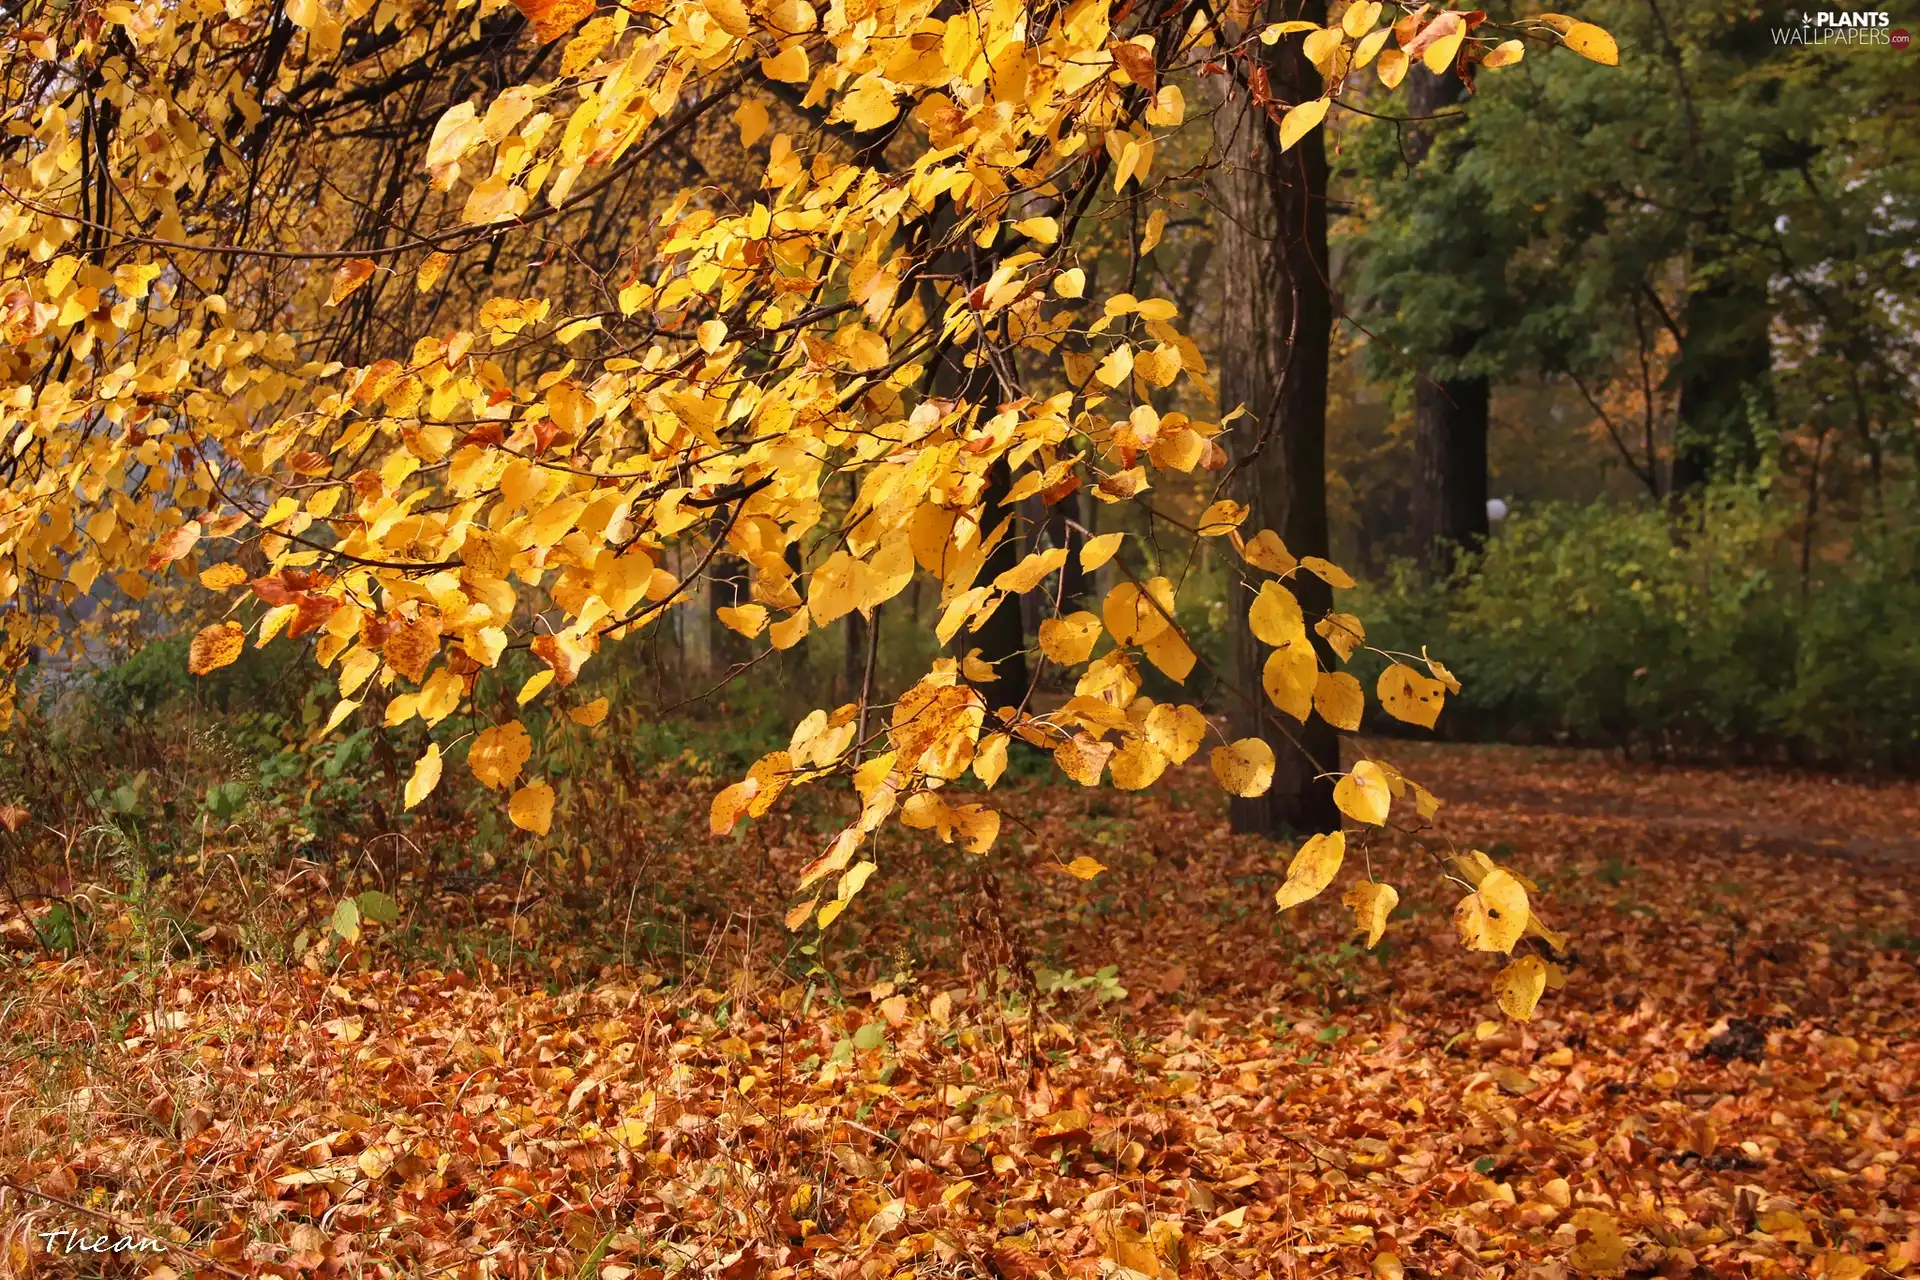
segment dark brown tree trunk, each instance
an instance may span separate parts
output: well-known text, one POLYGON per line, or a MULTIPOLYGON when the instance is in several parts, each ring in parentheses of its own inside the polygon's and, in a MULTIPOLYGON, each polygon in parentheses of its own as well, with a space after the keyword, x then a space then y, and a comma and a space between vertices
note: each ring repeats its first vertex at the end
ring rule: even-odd
MULTIPOLYGON (((955 645, 963 654, 970 648, 978 648, 984 660, 994 665, 995 675, 991 681, 974 681, 990 716, 1005 707, 1018 707, 1025 697, 1028 681, 1025 657, 1026 641, 1019 596, 1003 595, 994 612, 972 633, 962 632, 955 645)), ((1004 503, 1011 489, 1011 475, 1005 460, 995 463, 989 472, 983 516, 983 533, 990 533, 999 522, 1014 514, 1004 503)), ((1021 558, 1021 540, 1016 530, 1011 530, 988 555, 977 581, 989 584, 1000 574, 1015 566, 1021 558)))
MULTIPOLYGON (((1411 511, 1415 554, 1426 571, 1441 576, 1450 570, 1458 551, 1475 549, 1487 535, 1489 383, 1485 377, 1453 377, 1430 362, 1417 375, 1414 400, 1415 470, 1411 511)), ((1453 70, 1436 76, 1418 64, 1408 72, 1410 114, 1417 118, 1434 116, 1465 100, 1468 87, 1453 70)), ((1439 130, 1449 127, 1444 121, 1425 121, 1410 128, 1407 147, 1415 162, 1426 163, 1439 130)), ((1472 350, 1477 334, 1460 329, 1449 336, 1442 357, 1456 362, 1472 350)), ((1450 163, 1443 154, 1435 163, 1450 163)))
MULTIPOLYGON (((1246 530, 1272 528, 1296 556, 1326 555, 1329 546, 1325 481, 1325 426, 1332 315, 1327 265, 1327 161, 1323 132, 1317 129, 1282 154, 1274 123, 1235 75, 1215 118, 1217 152, 1223 158, 1215 180, 1221 318, 1219 344, 1221 403, 1249 410, 1230 429, 1237 498, 1251 508, 1246 530)), ((1337 830, 1341 822, 1327 774, 1340 768, 1337 732, 1317 715, 1296 726, 1265 699, 1260 678, 1267 651, 1252 635, 1246 617, 1254 594, 1243 581, 1233 591, 1231 618, 1237 697, 1232 718, 1236 735, 1264 737, 1277 757, 1273 785, 1264 796, 1231 801, 1233 830, 1271 835, 1337 830)), ((1284 106, 1320 96, 1322 80, 1302 53, 1300 36, 1287 36, 1269 49, 1255 43, 1273 98, 1284 106)), ((1331 608, 1331 592, 1318 578, 1302 573, 1291 583, 1309 619, 1331 608)), ((1325 24, 1327 0, 1269 3, 1263 21, 1297 18, 1325 24)))
POLYGON ((1477 549, 1488 533, 1488 435, 1490 388, 1486 377, 1436 378, 1423 374, 1415 386, 1415 448, 1417 472, 1413 494, 1412 515, 1417 552, 1424 568, 1438 576, 1449 572, 1459 551, 1477 549))
MULTIPOLYGON (((1687 296, 1677 373, 1678 381, 1677 423, 1670 487, 1675 496, 1702 487, 1718 473, 1750 469, 1759 458, 1752 422, 1752 396, 1765 397, 1770 373, 1770 310, 1765 282, 1748 279, 1709 246, 1696 246, 1690 269, 1696 283, 1687 296)), ((1710 235, 1726 222, 1723 215, 1710 221, 1705 230, 1710 235)))

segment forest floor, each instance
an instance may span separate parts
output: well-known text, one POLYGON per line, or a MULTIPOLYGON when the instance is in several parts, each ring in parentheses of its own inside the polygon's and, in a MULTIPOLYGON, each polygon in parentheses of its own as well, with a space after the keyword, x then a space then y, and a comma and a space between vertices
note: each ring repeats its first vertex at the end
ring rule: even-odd
MULTIPOLYGON (((20 945, 0 970, 0 1274, 716 1278, 883 1277, 1465 1276, 1558 1279, 1571 1273, 1742 1276, 1920 1274, 1919 788, 1756 770, 1652 768, 1584 752, 1375 744, 1447 801, 1432 833, 1373 837, 1365 862, 1403 898, 1378 950, 1359 949, 1338 896, 1359 858, 1321 899, 1280 917, 1271 903, 1286 851, 1226 833, 1218 790, 1195 768, 1138 797, 1010 777, 995 800, 1020 820, 985 861, 891 837, 874 882, 812 955, 780 926, 792 882, 834 820, 797 804, 720 843, 704 836, 705 783, 663 782, 601 820, 628 824, 628 857, 505 869, 462 865, 388 881, 404 917, 297 962, 267 959, 214 881, 178 908, 162 941, 141 896, 92 894, 93 946, 53 956, 20 945), (1477 846, 1535 881, 1540 914, 1571 935, 1565 983, 1522 1025, 1502 1018, 1489 990, 1501 958, 1462 952, 1449 920, 1462 887, 1439 872, 1432 853, 1477 846), (162 1239, 164 1253, 87 1254, 75 1240, 162 1239), (1106 868, 1087 882, 1061 870, 1083 854, 1106 868)), ((288 864, 270 902, 324 922, 344 873, 288 864)))

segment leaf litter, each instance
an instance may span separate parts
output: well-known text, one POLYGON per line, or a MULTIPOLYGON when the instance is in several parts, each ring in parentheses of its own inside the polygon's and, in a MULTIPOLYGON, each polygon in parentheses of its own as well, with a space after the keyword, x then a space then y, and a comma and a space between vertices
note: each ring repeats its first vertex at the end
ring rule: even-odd
MULTIPOLYGON (((779 924, 784 890, 814 853, 804 813, 776 810, 731 839, 707 841, 699 796, 662 784, 651 818, 695 833, 647 874, 736 862, 705 942, 681 948, 682 965, 608 961, 612 906, 587 919, 503 883, 412 885, 430 916, 460 911, 526 949, 452 971, 408 954, 380 924, 326 963, 272 964, 216 947, 146 965, 16 954, 6 973, 2 1268, 14 1275, 82 1274, 33 1233, 66 1228, 153 1234, 174 1247, 108 1264, 161 1275, 752 1277, 1516 1276, 1552 1280, 1572 1274, 1861 1277, 1920 1265, 1914 986, 1920 929, 1900 840, 1917 791, 1786 775, 1629 767, 1570 755, 1378 743, 1380 757, 1415 756, 1440 795, 1466 795, 1423 834, 1353 830, 1336 890, 1281 916, 1271 905, 1294 851, 1227 835, 1203 759, 1173 772, 1166 793, 1123 796, 1023 783, 994 794, 1021 837, 985 860, 929 843, 882 851, 904 893, 865 895, 808 958, 779 924), (1570 940, 1563 986, 1517 1023, 1495 1001, 1506 955, 1461 955, 1451 918, 1461 887, 1418 871, 1471 844, 1522 862, 1570 940), (1352 881, 1403 885, 1378 947, 1367 952, 1337 894, 1352 881), (1848 856, 1845 839, 1883 838, 1886 857, 1848 856)), ((95 904, 109 934, 130 929, 103 896, 95 904)))

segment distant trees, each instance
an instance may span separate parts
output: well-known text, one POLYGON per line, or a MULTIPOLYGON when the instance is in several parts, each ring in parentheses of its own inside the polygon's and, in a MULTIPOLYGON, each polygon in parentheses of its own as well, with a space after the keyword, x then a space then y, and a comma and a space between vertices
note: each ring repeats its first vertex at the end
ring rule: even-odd
POLYGON ((1343 177, 1354 184, 1352 310, 1375 338, 1369 368, 1406 388, 1413 412, 1414 548, 1472 541, 1484 528, 1483 455, 1474 449, 1482 386, 1545 376, 1574 388, 1618 456, 1651 497, 1665 497, 1767 465, 1798 473, 1815 508, 1838 487, 1871 502, 1891 457, 1910 453, 1916 350, 1912 326, 1897 319, 1915 299, 1916 269, 1903 250, 1920 209, 1913 101, 1892 49, 1780 44, 1774 16, 1646 0, 1614 0, 1590 11, 1621 38, 1621 74, 1581 65, 1549 76, 1531 64, 1473 84, 1411 72, 1408 122, 1359 124, 1343 177))

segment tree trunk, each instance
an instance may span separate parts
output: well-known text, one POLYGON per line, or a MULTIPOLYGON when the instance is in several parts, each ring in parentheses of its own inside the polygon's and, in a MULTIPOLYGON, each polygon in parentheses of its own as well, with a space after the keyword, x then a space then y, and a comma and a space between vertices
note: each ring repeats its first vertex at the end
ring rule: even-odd
MULTIPOLYGON (((1489 383, 1485 377, 1452 377, 1429 361, 1417 375, 1414 400, 1415 473, 1411 509, 1415 554, 1428 573, 1445 575, 1459 551, 1476 548, 1487 536, 1489 383)), ((1452 69, 1437 77, 1417 63, 1408 73, 1410 114, 1417 117, 1433 116, 1466 99, 1467 86, 1452 69)), ((1416 161, 1425 165, 1441 122, 1416 123, 1409 131, 1407 150, 1416 161)), ((1456 362, 1473 350, 1478 334, 1462 328, 1449 335, 1441 357, 1456 362)), ((1452 163, 1445 155, 1437 163, 1452 163)))
MULTIPOLYGON (((1222 406, 1245 405, 1248 413, 1233 423, 1229 445, 1237 468, 1235 496, 1251 509, 1245 529, 1272 528, 1296 556, 1326 555, 1329 546, 1324 466, 1326 405, 1332 317, 1327 248, 1327 162, 1323 130, 1316 129, 1283 154, 1272 119, 1250 99, 1237 77, 1222 77, 1226 99, 1216 115, 1217 262, 1221 302, 1219 357, 1222 406)), ((1328 773, 1340 767, 1336 730, 1316 715, 1304 725, 1288 724, 1262 693, 1261 672, 1267 654, 1249 630, 1247 615, 1254 594, 1242 581, 1234 586, 1230 616, 1238 693, 1232 715, 1236 735, 1264 737, 1277 757, 1273 784, 1265 796, 1232 800, 1233 830, 1271 835, 1337 830, 1340 822, 1328 773)), ((1294 34, 1269 48, 1255 44, 1276 103, 1291 104, 1320 96, 1322 80, 1301 51, 1301 37, 1294 34)), ((1301 573, 1291 584, 1310 620, 1331 608, 1331 591, 1317 577, 1301 573)), ((1327 0, 1269 3, 1265 21, 1297 18, 1324 25, 1327 0)))
POLYGON ((1422 373, 1415 387, 1415 447, 1417 471, 1412 502, 1412 519, 1420 563, 1430 574, 1446 575, 1459 551, 1477 549, 1488 533, 1488 434, 1490 387, 1486 377, 1437 378, 1422 373))
MULTIPOLYGON (((990 717, 1004 707, 1017 707, 1025 697, 1028 681, 1025 657, 1026 639, 1019 596, 1004 594, 994 612, 972 633, 962 632, 955 645, 963 655, 970 648, 978 648, 984 660, 994 665, 994 679, 973 682, 983 698, 990 717)), ((995 463, 989 473, 983 512, 983 536, 1001 521, 1016 514, 1003 504, 1011 489, 1011 474, 1004 460, 995 463)), ((1018 563, 1021 557, 1021 538, 1012 529, 988 555, 977 580, 986 584, 1018 563)))
MULTIPOLYGON (((1698 283, 1689 291, 1684 318, 1685 335, 1679 353, 1677 421, 1670 487, 1675 496, 1702 487, 1717 474, 1749 469, 1758 461, 1758 448, 1753 429, 1750 396, 1766 396, 1770 370, 1770 311, 1765 281, 1742 277, 1710 244, 1695 246, 1690 272, 1698 283)), ((1723 216, 1710 220, 1705 232, 1710 236, 1726 222, 1723 216)))

